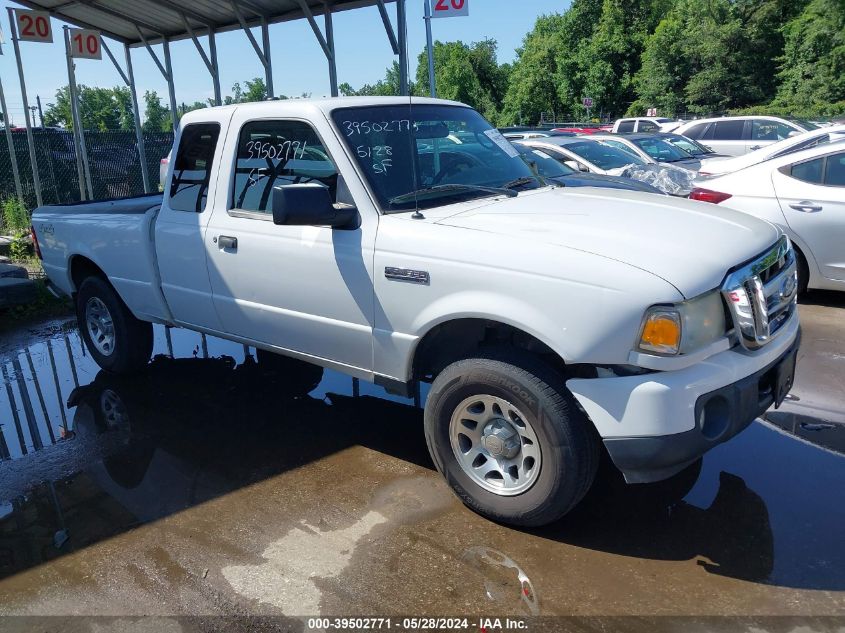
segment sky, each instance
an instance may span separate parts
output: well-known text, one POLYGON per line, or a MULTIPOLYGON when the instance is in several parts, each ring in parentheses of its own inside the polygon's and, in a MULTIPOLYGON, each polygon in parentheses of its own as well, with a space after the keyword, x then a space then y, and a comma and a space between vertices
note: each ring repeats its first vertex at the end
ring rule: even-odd
MULTIPOLYGON (((539 15, 565 11, 569 4, 568 0, 469 0, 470 16, 433 20, 433 37, 444 41, 461 40, 468 43, 492 37, 499 42, 499 63, 512 61, 519 46, 539 15)), ((395 59, 377 9, 371 7, 337 13, 333 19, 337 60, 338 84, 348 82, 354 87, 378 81, 395 59)), ((306 20, 270 25, 275 94, 325 96, 330 90, 326 58, 306 20)), ((56 90, 68 83, 60 20, 52 20, 53 44, 20 42, 27 93, 31 106, 40 95, 44 107, 53 100, 56 90)), ((171 43, 171 49, 177 102, 191 103, 214 96, 211 78, 191 39, 171 43)), ((231 85, 265 74, 244 32, 237 30, 216 36, 222 95, 231 94, 231 85)), ((20 6, 8 0, 0 0, 0 24, 5 40, 0 57, 0 75, 12 121, 23 126, 23 103, 13 50, 9 37, 9 22, 6 7, 20 6)), ((143 95, 146 90, 155 90, 167 106, 167 84, 145 49, 132 50, 136 85, 143 115, 143 95)), ((103 60, 77 60, 76 72, 78 84, 101 87, 123 86, 122 79, 104 53, 103 60)), ((418 54, 425 49, 424 0, 407 0, 408 40, 413 78, 418 54)), ((122 44, 107 40, 118 61, 124 63, 122 44)), ((388 12, 395 19, 395 6, 389 3, 388 12)), ((159 58, 163 60, 160 46, 155 46, 159 58)), ((260 43, 260 30, 253 30, 260 43)))

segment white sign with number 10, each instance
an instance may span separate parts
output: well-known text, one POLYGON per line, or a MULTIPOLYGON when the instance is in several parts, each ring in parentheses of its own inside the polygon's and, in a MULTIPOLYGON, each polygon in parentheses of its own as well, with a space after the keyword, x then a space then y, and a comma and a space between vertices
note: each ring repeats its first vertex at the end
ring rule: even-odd
POLYGON ((436 18, 440 18, 462 16, 468 16, 468 6, 469 0, 430 0, 432 8, 432 17, 436 18))
POLYGON ((71 56, 75 58, 102 59, 102 55, 100 39, 100 32, 95 30, 72 28, 69 31, 71 56))

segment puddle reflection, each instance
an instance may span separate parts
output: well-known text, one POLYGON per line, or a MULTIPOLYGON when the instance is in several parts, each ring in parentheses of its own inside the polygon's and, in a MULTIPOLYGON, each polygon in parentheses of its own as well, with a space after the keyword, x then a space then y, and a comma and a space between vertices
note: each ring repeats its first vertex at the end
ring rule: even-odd
MULTIPOLYGON (((275 377, 259 370, 250 348, 190 332, 156 327, 156 357, 145 371, 128 378, 102 373, 84 351, 77 332, 68 331, 20 350, 0 362, 0 579, 55 558, 355 446, 363 446, 400 461, 432 469, 423 437, 421 411, 409 400, 387 396, 380 388, 331 372, 307 398, 284 397, 275 377)), ((845 478, 841 428, 813 426, 813 420, 772 419, 778 431, 758 423, 672 480, 648 486, 625 486, 605 463, 593 491, 575 511, 558 524, 523 534, 490 524, 455 505, 449 521, 480 523, 514 547, 497 550, 467 541, 451 556, 485 581, 476 591, 495 603, 508 603, 514 612, 535 613, 545 592, 536 579, 555 575, 542 567, 565 559, 568 546, 650 560, 695 561, 703 573, 767 584, 829 590, 845 590, 845 545, 840 537, 845 519, 840 487, 845 478), (531 580, 517 562, 534 561, 531 580), (548 546, 548 555, 538 564, 536 550, 548 546)))

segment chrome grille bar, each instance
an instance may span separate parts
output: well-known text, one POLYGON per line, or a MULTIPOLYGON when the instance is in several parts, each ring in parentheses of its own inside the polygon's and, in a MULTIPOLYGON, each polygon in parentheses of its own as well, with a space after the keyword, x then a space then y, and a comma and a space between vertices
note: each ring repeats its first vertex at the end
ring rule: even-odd
POLYGON ((776 245, 747 264, 728 275, 722 287, 723 296, 728 306, 739 341, 747 350, 759 349, 773 338, 795 310, 797 299, 797 267, 794 253, 787 237, 783 236, 776 245))

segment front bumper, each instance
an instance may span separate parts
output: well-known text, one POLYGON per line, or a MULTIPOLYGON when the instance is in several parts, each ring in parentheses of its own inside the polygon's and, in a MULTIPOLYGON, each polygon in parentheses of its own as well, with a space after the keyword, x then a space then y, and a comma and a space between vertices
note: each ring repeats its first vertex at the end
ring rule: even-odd
POLYGON ((798 320, 795 315, 776 339, 763 349, 750 353, 735 348, 715 355, 707 360, 682 370, 633 376, 591 379, 572 379, 566 383, 597 428, 614 463, 622 472, 629 483, 641 483, 665 479, 678 472, 715 446, 735 436, 773 404, 775 396, 770 389, 774 372, 783 361, 796 354, 800 343, 798 320))

